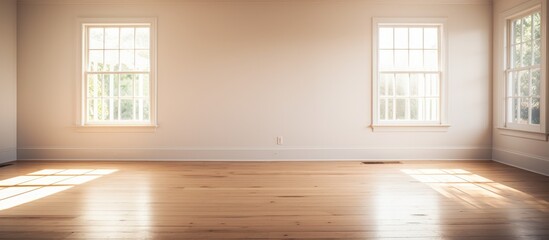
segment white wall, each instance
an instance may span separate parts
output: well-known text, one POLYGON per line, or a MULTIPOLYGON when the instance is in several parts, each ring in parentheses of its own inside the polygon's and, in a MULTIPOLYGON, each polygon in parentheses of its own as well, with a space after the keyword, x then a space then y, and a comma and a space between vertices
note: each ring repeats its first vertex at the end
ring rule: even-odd
POLYGON ((2 0, 0 3, 0 163, 16 160, 16 116, 16 108, 17 64, 17 7, 16 0, 2 0))
MULTIPOLYGON (((494 114, 493 148, 493 156, 494 160, 510 165, 547 175, 549 175, 549 142, 503 135, 501 131, 497 129, 498 121, 497 117, 501 115, 496 107, 494 114)), ((499 18, 502 13, 529 0, 499 0, 494 2, 494 51, 494 63, 503 57, 501 49, 503 48, 503 40, 497 37, 503 34, 501 30, 504 28, 499 18)), ((501 64, 494 64, 494 101, 499 101, 497 97, 497 91, 501 86, 502 80, 497 78, 498 72, 503 71, 501 64)))
POLYGON ((19 110, 18 152, 21 159, 281 159, 491 159, 491 0, 463 0, 339 1, 331 0, 309 1, 209 1, 130 1, 22 0, 19 6, 19 110), (79 131, 75 126, 75 98, 77 39, 76 22, 78 17, 143 17, 158 17, 158 129, 153 133, 92 133, 79 131), (447 132, 386 133, 373 132, 368 127, 371 122, 371 33, 372 17, 446 17, 449 36, 449 73, 450 127, 447 132), (284 136, 284 146, 276 145, 276 136, 284 136))

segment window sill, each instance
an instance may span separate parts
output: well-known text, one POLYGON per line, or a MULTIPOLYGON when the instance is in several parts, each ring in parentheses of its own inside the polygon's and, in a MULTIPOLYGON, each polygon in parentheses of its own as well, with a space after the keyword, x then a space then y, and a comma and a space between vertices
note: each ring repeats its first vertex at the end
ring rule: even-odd
POLYGON ((405 125, 385 125, 381 124, 381 125, 377 124, 379 125, 371 125, 370 128, 371 126, 373 132, 446 132, 450 126, 449 124, 444 124, 414 125, 409 124, 405 125))
POLYGON ((548 141, 549 139, 549 133, 535 132, 520 130, 499 127, 496 129, 498 129, 501 135, 515 137, 529 139, 541 141, 548 141))
POLYGON ((158 125, 81 125, 76 127, 77 132, 100 133, 154 133, 158 127, 158 125))

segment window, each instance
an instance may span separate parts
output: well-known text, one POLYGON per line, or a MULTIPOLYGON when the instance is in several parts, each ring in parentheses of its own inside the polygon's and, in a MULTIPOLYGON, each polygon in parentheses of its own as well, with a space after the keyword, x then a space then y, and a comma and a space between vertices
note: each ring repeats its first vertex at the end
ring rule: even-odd
POLYGON ((374 63, 373 92, 374 98, 373 127, 384 125, 391 125, 422 126, 429 125, 433 126, 440 125, 445 122, 445 106, 446 98, 445 93, 444 28, 444 21, 439 19, 425 19, 421 20, 415 19, 374 19, 374 63))
POLYGON ((505 83, 506 87, 505 96, 505 123, 506 128, 521 130, 538 132, 542 131, 541 125, 542 121, 542 87, 545 80, 542 70, 542 31, 541 6, 538 6, 508 18, 506 22, 507 28, 507 36, 505 70, 505 83))
POLYGON ((92 21, 80 24, 83 33, 82 72, 82 102, 81 125, 142 126, 155 125, 155 40, 154 21, 97 22, 92 21))

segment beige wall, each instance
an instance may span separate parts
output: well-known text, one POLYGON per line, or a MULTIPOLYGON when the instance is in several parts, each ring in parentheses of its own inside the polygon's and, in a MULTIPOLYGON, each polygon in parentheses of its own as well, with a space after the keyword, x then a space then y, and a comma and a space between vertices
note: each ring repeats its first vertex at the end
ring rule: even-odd
MULTIPOLYGON (((493 154, 494 160, 521 168, 547 175, 549 175, 549 142, 503 135, 501 131, 497 129, 499 122, 497 118, 500 114, 496 108, 494 112, 493 154)), ((501 14, 506 11, 521 4, 528 2, 528 0, 499 0, 494 2, 494 52, 494 63, 503 56, 503 51, 501 51, 503 44, 502 38, 496 37, 502 35, 503 24, 500 20, 501 14)), ((494 101, 498 101, 497 92, 501 86, 502 80, 497 78, 498 72, 503 70, 500 64, 494 64, 494 101)))
POLYGON ((491 1, 475 0, 432 1, 420 0, 384 1, 333 0, 307 1, 144 1, 111 1, 103 5, 95 1, 47 0, 41 1, 25 0, 19 4, 19 112, 18 151, 20 159, 296 159, 491 159, 491 1), (75 126, 77 37, 76 22, 78 17, 158 17, 158 129, 153 133, 92 133, 79 131, 75 126), (371 131, 371 73, 372 51, 371 47, 372 17, 446 17, 449 40, 449 119, 451 126, 447 132, 380 133, 371 131), (284 136, 284 145, 276 145, 276 136, 284 136))
POLYGON ((0 3, 0 163, 16 160, 16 110, 17 60, 17 29, 16 0, 2 0, 0 3))

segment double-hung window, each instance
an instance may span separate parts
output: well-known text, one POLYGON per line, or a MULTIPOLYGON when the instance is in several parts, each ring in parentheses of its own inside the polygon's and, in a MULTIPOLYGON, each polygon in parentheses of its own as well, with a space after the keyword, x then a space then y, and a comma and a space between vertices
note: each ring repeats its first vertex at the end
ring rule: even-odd
POLYGON ((533 132, 545 132, 545 112, 544 105, 546 104, 545 95, 546 80, 544 62, 545 64, 545 31, 543 31, 545 24, 542 20, 542 12, 541 3, 507 16, 506 20, 505 45, 505 104, 505 128, 509 129, 533 132))
POLYGON ((446 120, 445 68, 444 19, 374 19, 374 33, 373 46, 374 52, 373 97, 373 128, 381 126, 441 126, 446 120))
POLYGON ((82 37, 82 52, 81 89, 82 93, 81 116, 81 125, 104 126, 150 126, 155 125, 156 118, 155 113, 155 85, 155 24, 154 20, 142 20, 114 21, 102 20, 96 21, 92 20, 81 23, 82 37))

